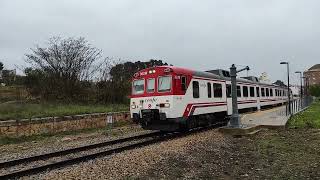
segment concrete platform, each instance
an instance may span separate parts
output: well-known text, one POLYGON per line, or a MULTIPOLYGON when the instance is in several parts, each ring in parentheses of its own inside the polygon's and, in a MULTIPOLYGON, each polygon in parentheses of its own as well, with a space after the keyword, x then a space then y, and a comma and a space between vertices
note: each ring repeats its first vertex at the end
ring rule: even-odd
POLYGON ((242 123, 242 127, 238 128, 233 128, 226 126, 219 129, 220 132, 232 135, 249 135, 257 133, 260 129, 265 128, 276 129, 280 129, 285 128, 285 126, 290 116, 286 116, 285 111, 285 106, 280 106, 282 107, 278 107, 270 109, 259 111, 243 114, 240 115, 241 123, 242 123))
POLYGON ((245 125, 239 128, 232 128, 228 126, 226 126, 219 128, 219 132, 226 134, 232 135, 235 136, 240 136, 251 135, 256 133, 259 132, 260 129, 259 126, 251 125, 245 125))

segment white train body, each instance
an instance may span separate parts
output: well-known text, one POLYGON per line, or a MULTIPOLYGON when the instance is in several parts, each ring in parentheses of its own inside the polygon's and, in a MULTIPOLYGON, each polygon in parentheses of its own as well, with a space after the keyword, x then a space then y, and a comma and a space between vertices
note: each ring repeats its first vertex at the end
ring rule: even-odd
MULTIPOLYGON (((205 119, 207 122, 214 118, 215 114, 221 113, 226 115, 230 115, 232 111, 231 88, 231 83, 227 71, 200 72, 171 66, 160 66, 141 70, 135 74, 132 83, 132 93, 130 103, 130 113, 133 120, 139 123, 146 129, 174 130, 181 127, 188 127, 195 126, 205 119)), ((256 81, 241 78, 237 80, 238 102, 239 110, 252 108, 256 109, 260 109, 265 106, 269 106, 282 104, 287 101, 287 92, 285 88, 274 85, 260 83, 256 81)))

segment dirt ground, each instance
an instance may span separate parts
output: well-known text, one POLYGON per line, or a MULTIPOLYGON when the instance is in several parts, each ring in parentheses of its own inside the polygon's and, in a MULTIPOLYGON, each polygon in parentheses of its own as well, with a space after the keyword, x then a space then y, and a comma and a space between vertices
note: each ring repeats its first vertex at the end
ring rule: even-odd
POLYGON ((314 129, 308 129, 300 130, 292 129, 290 130, 264 130, 253 136, 236 138, 230 136, 226 137, 228 143, 222 146, 217 147, 212 138, 204 142, 202 141, 198 143, 193 148, 188 150, 189 156, 181 156, 178 154, 172 153, 162 160, 148 169, 147 173, 140 175, 133 179, 320 179, 320 130, 314 129))

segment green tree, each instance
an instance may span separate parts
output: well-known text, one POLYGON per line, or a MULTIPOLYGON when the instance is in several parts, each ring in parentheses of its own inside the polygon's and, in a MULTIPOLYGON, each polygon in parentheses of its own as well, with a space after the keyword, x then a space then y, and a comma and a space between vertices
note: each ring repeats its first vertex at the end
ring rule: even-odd
POLYGON ((312 85, 309 89, 311 95, 316 97, 320 97, 320 85, 312 85))
POLYGON ((4 69, 4 65, 1 61, 0 64, 0 71, 4 69))
POLYGON ((128 62, 118 63, 110 68, 110 73, 109 71, 110 78, 107 80, 98 82, 97 84, 99 97, 97 98, 101 101, 106 102, 116 102, 118 103, 123 102, 127 102, 131 91, 131 79, 133 76, 133 74, 140 70, 150 67, 166 65, 169 65, 161 60, 157 60, 151 59, 148 61, 144 62, 140 61, 132 62, 128 62))

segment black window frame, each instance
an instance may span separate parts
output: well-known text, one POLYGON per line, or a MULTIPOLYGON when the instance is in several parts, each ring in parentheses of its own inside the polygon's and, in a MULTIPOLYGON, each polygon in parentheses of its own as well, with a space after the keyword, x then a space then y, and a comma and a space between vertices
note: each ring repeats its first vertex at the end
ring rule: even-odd
POLYGON ((227 98, 231 98, 231 90, 232 92, 231 88, 231 84, 226 84, 226 94, 227 98))
POLYGON ((266 90, 265 89, 266 93, 266 97, 269 97, 270 96, 269 92, 270 92, 269 88, 265 88, 266 90))
POLYGON ((213 97, 216 98, 222 98, 223 97, 222 88, 222 84, 218 83, 213 83, 212 85, 213 93, 213 97))
POLYGON ((259 97, 260 97, 260 88, 258 87, 256 87, 256 96, 259 97))
POLYGON ((197 99, 200 98, 200 89, 199 82, 198 81, 194 81, 192 82, 193 94, 193 98, 197 99))
POLYGON ((249 95, 250 93, 250 97, 255 97, 254 89, 255 88, 251 86, 249 88, 250 92, 249 95))
POLYGON ((210 82, 207 82, 207 90, 208 98, 212 98, 212 87, 210 82))
POLYGON ((243 97, 249 97, 249 90, 248 86, 242 86, 243 97))
POLYGON ((274 92, 273 94, 273 88, 270 88, 270 97, 273 97, 274 92))
POLYGON ((242 90, 240 89, 242 89, 240 85, 237 85, 237 97, 242 97, 242 90))
POLYGON ((265 88, 261 88, 261 97, 265 97, 265 88))
POLYGON ((185 76, 181 76, 181 89, 182 91, 186 91, 187 89, 187 77, 185 76))

